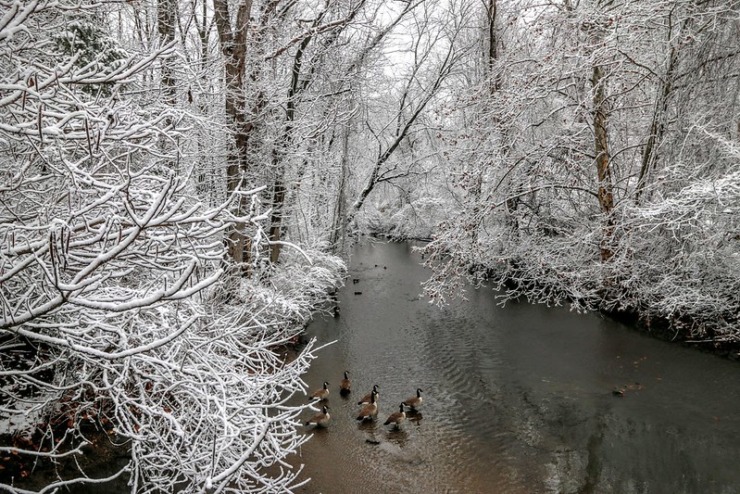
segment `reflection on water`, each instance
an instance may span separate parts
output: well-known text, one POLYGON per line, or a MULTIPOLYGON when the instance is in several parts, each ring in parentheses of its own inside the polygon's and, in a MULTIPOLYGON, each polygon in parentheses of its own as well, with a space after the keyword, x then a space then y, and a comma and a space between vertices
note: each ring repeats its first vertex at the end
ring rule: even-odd
POLYGON ((316 320, 307 331, 321 341, 338 341, 321 352, 306 378, 313 390, 326 380, 332 383, 332 424, 326 431, 316 431, 293 463, 305 465, 303 476, 313 480, 298 491, 323 494, 386 492, 427 493, 740 493, 737 459, 740 455, 740 393, 737 364, 641 335, 607 319, 522 303, 498 307, 493 291, 469 290, 467 300, 439 310, 419 296, 420 284, 428 275, 408 244, 380 244, 359 245, 354 254, 350 277, 359 280, 339 293, 340 317, 316 320), (424 406, 397 430, 381 423, 420 387, 424 390, 424 406), (357 423, 358 398, 380 384, 378 421, 357 423), (350 370, 354 394, 343 400, 337 393, 343 370, 350 370))

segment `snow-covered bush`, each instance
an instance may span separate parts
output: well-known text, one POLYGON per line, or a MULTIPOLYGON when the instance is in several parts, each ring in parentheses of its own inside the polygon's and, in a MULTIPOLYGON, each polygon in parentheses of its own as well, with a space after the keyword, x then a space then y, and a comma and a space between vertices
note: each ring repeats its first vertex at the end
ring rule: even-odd
POLYGON ((182 157, 174 143, 185 136, 155 108, 139 108, 135 98, 117 106, 117 84, 133 88, 162 51, 116 59, 115 67, 76 63, 74 57, 56 61, 46 52, 56 46, 53 37, 79 13, 77 3, 12 1, 0 24, 0 261, 0 425, 0 456, 14 458, 0 474, 0 489, 23 493, 24 479, 40 463, 67 465, 49 476, 45 491, 78 483, 99 481, 75 461, 95 443, 110 442, 120 446, 131 459, 113 476, 130 475, 131 492, 150 492, 257 491, 288 492, 298 476, 283 460, 307 438, 296 430, 301 407, 285 405, 291 394, 305 389, 301 376, 312 359, 313 341, 288 360, 283 351, 302 329, 314 305, 341 281, 342 261, 323 255, 318 262, 302 256, 284 263, 271 280, 241 278, 242 271, 229 265, 223 233, 239 224, 250 238, 265 238, 258 204, 240 218, 234 215, 234 200, 250 201, 259 191, 237 192, 216 205, 204 206, 187 177, 178 175, 172 164, 182 157), (111 92, 95 91, 95 98, 80 88, 108 83, 111 92), (294 267, 302 276, 291 277, 294 267))

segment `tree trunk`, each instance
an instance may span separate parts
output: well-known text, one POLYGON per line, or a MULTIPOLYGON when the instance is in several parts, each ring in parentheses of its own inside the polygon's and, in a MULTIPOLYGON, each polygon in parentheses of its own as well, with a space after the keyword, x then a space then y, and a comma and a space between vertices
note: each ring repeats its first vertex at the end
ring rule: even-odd
POLYGON ((607 115, 604 74, 602 66, 595 63, 592 69, 593 107, 594 147, 595 151, 598 183, 598 199, 600 208, 604 217, 604 223, 600 247, 601 261, 609 261, 613 256, 613 248, 612 244, 614 231, 613 214, 614 203, 610 156, 608 146, 607 115))
MULTIPOLYGON (((301 83, 301 71, 303 55, 306 49, 312 40, 312 36, 307 36, 300 44, 294 57, 291 78, 291 84, 289 88, 284 130, 282 136, 273 152, 273 164, 276 174, 273 188, 272 209, 269 237, 271 242, 270 249, 270 260, 273 264, 278 262, 281 249, 281 236, 283 213, 283 207, 286 195, 285 176, 285 161, 284 156, 292 144, 297 101, 301 92, 307 87, 308 82, 301 83)), ((323 16, 323 12, 314 23, 314 26, 318 25, 323 16)))
POLYGON ((349 150, 349 138, 351 129, 352 119, 345 124, 342 137, 342 153, 340 163, 340 174, 338 188, 338 194, 334 212, 330 240, 332 252, 336 254, 342 253, 345 247, 346 229, 346 180, 348 172, 349 150))
MULTIPOLYGON (((157 24, 160 37, 160 44, 163 46, 171 43, 175 38, 176 7, 177 8, 176 0, 159 0, 157 6, 157 24)), ((174 107, 176 103, 176 83, 172 61, 169 59, 165 58, 161 60, 161 82, 166 105, 174 107)))
MULTIPOLYGON (((246 69, 247 45, 247 35, 252 7, 252 0, 241 0, 237 12, 235 30, 231 25, 228 0, 214 0, 214 14, 221 50, 225 60, 225 79, 226 85, 225 108, 234 136, 234 142, 227 155, 226 185, 227 193, 232 194, 236 191, 247 172, 248 126, 243 95, 246 69)), ((249 263, 251 259, 251 243, 243 231, 245 225, 238 224, 227 233, 227 247, 229 256, 235 263, 249 263)), ((236 215, 242 215, 244 206, 243 201, 239 199, 236 215)))
POLYGON ((487 58, 489 81, 489 93, 493 94, 500 89, 501 82, 499 73, 493 73, 496 69, 495 65, 498 59, 498 40, 496 28, 497 16, 498 12, 497 5, 497 0, 488 0, 486 11, 488 35, 488 49, 487 58))
MULTIPOLYGON (((476 253, 479 240, 479 233, 482 221, 482 206, 481 202, 484 172, 486 167, 493 169, 495 163, 489 158, 484 167, 475 164, 470 167, 470 177, 466 184, 467 191, 472 197, 473 208, 469 220, 469 224, 465 226, 469 231, 472 251, 476 253)), ((489 96, 492 100, 495 94, 500 88, 500 83, 495 66, 498 58, 496 28, 497 6, 497 0, 488 0, 486 7, 487 40, 488 44, 485 51, 486 63, 486 73, 489 96)), ((495 116, 493 122, 498 123, 495 116)), ((487 107, 485 113, 489 113, 487 107)))
MULTIPOLYGON (((315 68, 310 69, 308 74, 302 74, 303 57, 308 46, 314 40, 314 35, 307 35, 300 43, 294 56, 291 74, 291 82, 288 93, 285 127, 277 148, 273 155, 273 163, 275 168, 276 176, 273 188, 272 213, 269 236, 271 242, 270 253, 270 260, 274 263, 278 262, 282 245, 280 241, 282 236, 284 210, 287 191, 285 181, 285 156, 293 142, 297 105, 302 94, 311 84, 315 68)), ((356 3, 346 18, 332 28, 327 39, 323 39, 321 45, 325 49, 334 44, 342 32, 352 21, 364 5, 365 0, 356 3)), ((328 12, 328 7, 316 17, 312 25, 313 32, 318 32, 325 17, 328 12)))

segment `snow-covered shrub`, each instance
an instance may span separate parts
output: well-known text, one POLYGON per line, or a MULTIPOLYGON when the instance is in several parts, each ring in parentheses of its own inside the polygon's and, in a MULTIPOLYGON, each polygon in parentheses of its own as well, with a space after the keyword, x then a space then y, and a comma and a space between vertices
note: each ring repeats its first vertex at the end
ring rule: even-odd
POLYGON ((219 490, 288 492, 295 485, 297 474, 282 460, 307 438, 296 430, 302 408, 285 405, 292 394, 305 389, 301 376, 313 357, 313 341, 288 360, 282 349, 297 336, 322 294, 341 281, 342 261, 314 253, 275 272, 275 281, 237 276, 226 255, 224 232, 240 224, 250 238, 263 238, 261 211, 254 209, 237 218, 233 201, 250 201, 259 191, 243 191, 207 206, 193 192, 194 186, 171 165, 183 156, 174 144, 185 135, 161 115, 176 109, 139 108, 135 98, 116 107, 115 84, 135 87, 160 53, 118 59, 110 71, 94 63, 81 66, 71 59, 56 61, 45 51, 56 45, 53 36, 71 24, 80 7, 77 3, 15 1, 0 26, 0 82, 5 89, 0 97, 0 410, 0 455, 14 458, 0 474, 0 490, 19 491, 33 467, 50 464, 47 491, 80 483, 102 482, 76 463, 79 457, 96 454, 93 444, 113 442, 130 457, 114 476, 130 475, 131 492, 198 492, 219 490), (80 85, 112 84, 111 93, 77 91, 80 85), (301 276, 291 277, 293 266, 301 276), (54 469, 62 461, 68 468, 54 469))

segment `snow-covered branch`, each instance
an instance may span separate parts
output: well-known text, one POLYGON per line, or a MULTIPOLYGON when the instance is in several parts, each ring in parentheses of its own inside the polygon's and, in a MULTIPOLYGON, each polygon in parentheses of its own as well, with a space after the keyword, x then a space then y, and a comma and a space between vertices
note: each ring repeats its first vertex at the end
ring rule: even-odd
POLYGON ((284 469, 284 459, 308 438, 297 431, 300 408, 285 404, 292 394, 305 391, 302 376, 313 357, 313 341, 299 351, 292 349, 315 304, 327 298, 327 289, 340 283, 342 262, 296 245, 286 256, 291 274, 277 268, 269 283, 241 276, 228 259, 226 233, 237 225, 246 237, 263 240, 265 215, 257 198, 263 188, 252 184, 252 190, 202 197, 183 168, 206 158, 207 151, 180 144, 189 113, 144 98, 151 88, 146 86, 158 63, 171 55, 175 41, 135 55, 110 40, 82 6, 72 2, 3 2, 0 23, 0 279, 0 456, 13 455, 15 461, 0 473, 0 491, 32 492, 23 481, 40 462, 69 464, 37 492, 49 492, 84 482, 95 483, 130 474, 131 492, 166 492, 176 485, 184 492, 206 492, 212 487, 225 490, 289 492, 298 483, 297 472, 284 469), (95 455, 95 445, 108 444, 129 457, 127 465, 108 478, 92 478, 74 462, 81 455, 95 455), (282 466, 276 474, 267 473, 274 463, 282 466))

